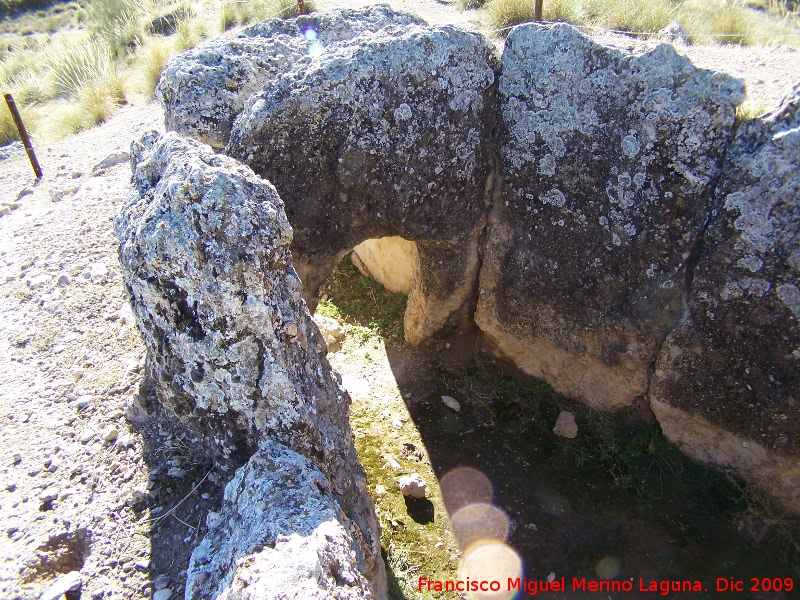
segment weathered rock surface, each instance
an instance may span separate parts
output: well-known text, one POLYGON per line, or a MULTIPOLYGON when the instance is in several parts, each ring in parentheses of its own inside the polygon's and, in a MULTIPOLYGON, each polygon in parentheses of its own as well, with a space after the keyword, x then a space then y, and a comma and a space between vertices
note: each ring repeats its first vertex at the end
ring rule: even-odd
POLYGON ((689 299, 689 318, 671 333, 660 354, 650 392, 651 403, 666 435, 698 459, 732 467, 779 493, 789 505, 800 506, 800 324, 800 100, 800 84, 775 113, 742 124, 727 155, 723 176, 716 189, 716 212, 707 231, 689 299))
POLYGON ((265 85, 264 91, 252 97, 235 124, 226 153, 251 166, 258 173, 273 182, 280 192, 295 233, 292 250, 309 306, 316 307, 317 289, 344 253, 365 240, 395 235, 417 243, 419 268, 406 313, 406 339, 417 344, 440 328, 474 293, 478 268, 478 239, 486 211, 484 189, 490 169, 494 71, 490 45, 479 35, 448 26, 383 30, 361 40, 359 46, 333 46, 310 63, 299 62, 293 71, 265 85))
POLYGON ((219 149, 226 145, 235 120, 253 94, 262 90, 265 85, 292 70, 310 64, 316 49, 328 50, 339 44, 359 44, 362 40, 359 35, 370 36, 383 29, 422 23, 417 17, 392 11, 386 4, 358 10, 335 9, 328 13, 315 13, 291 19, 277 19, 248 27, 235 37, 221 37, 204 43, 170 61, 164 69, 155 93, 164 107, 166 128, 210 144, 219 149))
MULTIPOLYGON (((691 454, 748 472, 796 474, 788 460, 798 452, 797 394, 798 310, 796 101, 771 118, 741 126, 732 149, 736 107, 745 97, 740 80, 697 68, 665 44, 641 55, 598 44, 566 25, 515 27, 506 42, 495 95, 497 66, 488 43, 478 35, 451 27, 432 27, 382 6, 257 25, 235 38, 209 43, 171 63, 159 88, 170 128, 210 141, 278 186, 294 229, 291 257, 309 307, 316 307, 318 289, 340 259, 357 246, 360 268, 409 294, 405 338, 415 345, 470 314, 493 347, 526 373, 546 380, 561 393, 612 412, 646 400, 655 362, 659 360, 649 397, 665 431, 691 454), (405 250, 385 252, 380 247, 402 237, 405 250), (708 431, 725 441, 716 459, 708 431), (387 256, 399 255, 406 271, 393 267, 387 256)), ((286 317, 280 308, 233 338, 219 314, 256 322, 254 309, 235 294, 199 314, 196 277, 209 250, 193 238, 183 242, 179 273, 163 277, 159 286, 178 277, 178 295, 161 305, 187 332, 179 343, 199 353, 184 364, 154 359, 154 368, 174 396, 199 394, 199 409, 186 399, 176 410, 190 421, 217 410, 222 416, 209 437, 228 457, 239 448, 241 461, 266 434, 311 458, 320 436, 296 432, 340 419, 333 403, 314 413, 303 402, 273 412, 256 367, 266 355, 292 382, 304 379, 290 364, 305 364, 325 346, 306 317, 286 317), (210 332, 224 342, 227 364, 200 348, 210 332), (288 346, 300 345, 300 355, 272 346, 262 323, 288 346), (217 407, 222 382, 232 383, 231 397, 217 407), (204 376, 208 359, 220 375, 212 381, 204 376), (254 398, 255 406, 242 408, 240 398, 254 398), (268 414, 292 415, 278 424, 268 414)), ((297 309, 301 287, 287 261, 286 234, 281 234, 279 263, 290 283, 281 301, 297 309)), ((223 243, 264 265, 278 259, 258 254, 244 233, 223 243)), ((244 274, 232 288, 260 299, 244 274)), ((205 227, 195 238, 210 240, 220 226, 205 227)), ((341 393, 314 379, 327 400, 341 393)), ((164 346, 160 325, 152 336, 155 347, 164 346)), ((239 260, 220 258, 226 274, 239 260)), ((336 471, 320 464, 327 477, 336 471)))
POLYGON ((421 499, 426 497, 427 485, 419 473, 413 473, 407 476, 404 476, 399 479, 398 486, 404 497, 408 497, 421 499))
POLYGON ((742 83, 726 75, 697 69, 666 44, 639 56, 598 44, 571 27, 527 25, 512 29, 503 52, 499 90, 501 109, 498 146, 504 183, 495 199, 481 276, 476 322, 500 351, 527 373, 548 381, 560 392, 603 409, 617 410, 646 393, 650 369, 662 340, 684 314, 689 265, 709 213, 708 201, 733 127, 735 108, 744 98, 742 83))
POLYGON ((358 528, 354 532, 364 558, 364 573, 381 595, 385 583, 374 508, 366 492, 364 475, 351 440, 346 393, 341 390, 324 355, 325 345, 300 296, 300 283, 290 263, 291 230, 276 190, 246 167, 200 143, 170 133, 160 137, 148 133, 131 148, 134 187, 115 222, 126 289, 148 352, 148 371, 158 383, 163 402, 214 451, 221 462, 239 467, 268 437, 312 459, 330 483, 329 489, 358 528))
POLYGON ((352 257, 353 262, 364 276, 371 277, 382 284, 388 290, 395 293, 400 292, 408 295, 414 287, 417 276, 419 259, 416 244, 397 236, 367 240, 354 247, 352 257))
POLYGON ((363 558, 350 532, 354 527, 332 495, 328 480, 310 460, 280 444, 266 439, 259 449, 226 486, 222 509, 208 516, 209 532, 192 554, 187 576, 186 597, 197 600, 223 598, 230 600, 265 598, 300 599, 314 598, 344 600, 373 598, 372 587, 360 570, 363 558))

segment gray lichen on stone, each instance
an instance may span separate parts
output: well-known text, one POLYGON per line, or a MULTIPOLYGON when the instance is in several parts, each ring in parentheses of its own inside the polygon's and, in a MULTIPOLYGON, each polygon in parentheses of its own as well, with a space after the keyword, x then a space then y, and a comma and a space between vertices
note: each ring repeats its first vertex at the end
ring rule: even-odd
POLYGON ((418 280, 411 292, 406 319, 406 338, 415 344, 431 336, 472 295, 477 279, 478 252, 477 239, 485 218, 486 202, 483 191, 490 171, 491 148, 489 136, 494 108, 494 61, 491 48, 481 36, 451 26, 435 27, 414 26, 399 30, 383 30, 355 45, 336 45, 309 64, 302 63, 252 97, 234 126, 226 153, 238 159, 275 184, 280 191, 296 234, 292 251, 304 281, 306 300, 314 308, 318 288, 343 253, 367 239, 396 236, 417 242, 419 258, 418 280))
POLYGON ((424 22, 413 15, 395 12, 387 5, 376 5, 361 9, 335 9, 327 13, 314 13, 291 19, 277 19, 253 25, 232 37, 224 36, 203 43, 171 60, 165 67, 156 90, 156 95, 164 107, 167 128, 198 139, 217 148, 225 147, 235 119, 253 94, 259 91, 269 82, 302 65, 312 64, 314 59, 309 53, 309 40, 304 33, 312 28, 316 33, 315 41, 329 52, 339 45, 357 45, 384 29, 403 28, 424 22))
POLYGON ((712 182, 718 177, 734 123, 735 107, 744 99, 742 82, 730 77, 698 69, 665 43, 640 56, 604 46, 566 25, 547 26, 527 25, 513 29, 501 58, 499 146, 504 188, 493 213, 485 254, 477 321, 504 353, 530 374, 547 379, 557 389, 598 406, 615 409, 630 403, 646 391, 650 365, 663 338, 683 316, 689 260, 708 217, 712 182))
POLYGON ((212 599, 239 600, 259 598, 356 600, 374 598, 372 587, 358 568, 363 558, 349 531, 355 527, 329 492, 327 479, 311 461, 286 447, 267 439, 262 442, 258 450, 226 486, 221 509, 207 517, 209 532, 193 552, 188 570, 186 597, 196 600, 212 599))
POLYGON ((265 439, 272 439, 311 459, 330 482, 327 488, 356 526, 365 577, 382 590, 384 574, 374 508, 366 492, 365 475, 353 448, 348 417, 348 399, 324 357, 327 348, 301 297, 301 284, 291 264, 289 246, 293 236, 281 202, 273 186, 233 159, 214 153, 209 146, 169 133, 162 136, 147 134, 132 146, 133 188, 115 222, 124 281, 147 351, 148 372, 157 383, 162 402, 190 427, 222 465, 237 467, 246 461, 265 439))
MULTIPOLYGON (((741 124, 727 155, 723 173, 716 190, 717 207, 707 230, 689 298, 690 318, 671 333, 658 360, 650 394, 656 405, 684 411, 745 439, 753 440, 778 455, 791 456, 800 450, 800 416, 795 408, 800 387, 800 371, 795 353, 800 346, 800 274, 792 261, 800 251, 800 90, 798 84, 776 112, 741 124)), ((739 465, 738 470, 750 480, 766 477, 753 466, 739 465)), ((786 489, 800 489, 800 480, 793 483, 774 484, 778 493, 786 494, 786 489)), ((667 420, 661 424, 669 438, 680 436, 667 420)))

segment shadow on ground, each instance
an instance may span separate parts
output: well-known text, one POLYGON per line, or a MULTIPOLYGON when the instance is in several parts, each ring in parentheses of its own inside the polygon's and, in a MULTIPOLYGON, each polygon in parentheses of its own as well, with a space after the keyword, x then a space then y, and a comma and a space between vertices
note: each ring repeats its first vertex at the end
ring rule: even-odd
MULTIPOLYGON (((504 511, 512 525, 508 542, 521 556, 528 579, 566 578, 566 592, 547 597, 586 598, 587 591, 571 591, 573 578, 630 580, 634 589, 627 597, 651 597, 653 593, 640 591, 640 585, 676 580, 700 581, 703 591, 690 597, 716 597, 717 578, 744 580, 747 590, 752 578, 791 578, 800 582, 796 539, 756 506, 759 498, 751 495, 732 478, 690 462, 662 438, 659 428, 634 410, 607 416, 557 395, 542 382, 510 379, 499 365, 469 356, 476 346, 473 333, 458 333, 425 352, 412 350, 399 343, 388 343, 386 350, 398 386, 426 448, 438 480, 453 469, 465 466, 482 471, 493 484, 493 504, 504 511), (560 410, 572 410, 581 431, 574 441, 554 436, 552 429, 560 410), (460 413, 444 406, 441 395, 455 396, 461 403, 460 413)), ((751 598, 790 598, 791 593, 752 593, 751 598)))
POLYGON ((228 477, 215 469, 187 429, 168 411, 159 402, 152 382, 145 378, 139 385, 138 422, 134 426, 142 436, 144 460, 149 469, 148 492, 132 508, 138 515, 149 520, 150 541, 151 547, 149 572, 150 590, 142 590, 146 598, 158 589, 169 588, 172 592, 171 598, 183 598, 187 567, 192 550, 203 538, 206 532, 206 517, 209 511, 218 510, 221 503, 223 486, 228 477))

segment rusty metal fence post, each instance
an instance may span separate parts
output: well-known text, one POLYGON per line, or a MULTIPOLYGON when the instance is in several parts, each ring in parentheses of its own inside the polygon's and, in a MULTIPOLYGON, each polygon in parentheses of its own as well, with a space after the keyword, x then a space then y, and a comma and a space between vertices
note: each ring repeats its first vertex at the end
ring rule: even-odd
POLYGON ((4 96, 20 137, 36 176, 38 180, 43 177, 43 173, 34 152, 31 141, 26 130, 19 112, 12 96, 10 93, 6 93, 4 96))

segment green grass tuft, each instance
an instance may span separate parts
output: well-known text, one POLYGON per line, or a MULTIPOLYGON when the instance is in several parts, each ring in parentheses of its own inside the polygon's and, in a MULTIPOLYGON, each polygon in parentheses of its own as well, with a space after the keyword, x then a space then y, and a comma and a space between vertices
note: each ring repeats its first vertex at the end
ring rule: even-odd
POLYGON ((321 314, 344 321, 351 329, 348 333, 364 338, 374 334, 390 340, 403 340, 403 321, 407 302, 407 298, 403 293, 390 293, 374 280, 363 276, 353 264, 349 257, 345 257, 338 265, 320 291, 321 297, 317 310, 321 314))

